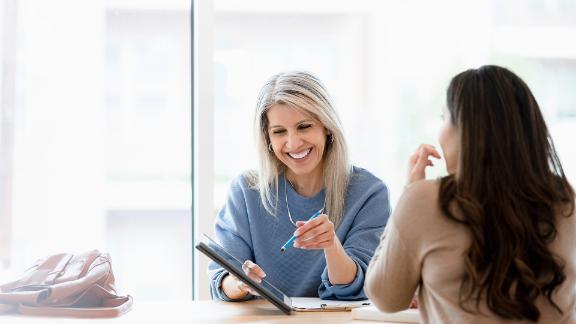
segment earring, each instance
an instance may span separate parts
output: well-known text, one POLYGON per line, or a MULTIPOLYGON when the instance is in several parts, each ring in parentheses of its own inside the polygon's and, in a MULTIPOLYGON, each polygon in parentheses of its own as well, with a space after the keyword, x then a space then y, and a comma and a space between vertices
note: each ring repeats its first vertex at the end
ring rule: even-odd
POLYGON ((330 143, 333 143, 334 141, 334 135, 331 133, 328 134, 330 143))
POLYGON ((272 144, 270 142, 268 145, 268 150, 271 152, 273 152, 272 144))

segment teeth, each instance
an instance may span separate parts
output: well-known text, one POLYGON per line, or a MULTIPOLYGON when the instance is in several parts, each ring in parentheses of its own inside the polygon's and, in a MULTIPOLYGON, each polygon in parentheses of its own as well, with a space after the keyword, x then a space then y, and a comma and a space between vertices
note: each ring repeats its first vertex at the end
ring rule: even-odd
POLYGON ((288 153, 292 158, 297 159, 301 159, 307 156, 311 150, 311 148, 309 149, 304 151, 300 153, 288 153))

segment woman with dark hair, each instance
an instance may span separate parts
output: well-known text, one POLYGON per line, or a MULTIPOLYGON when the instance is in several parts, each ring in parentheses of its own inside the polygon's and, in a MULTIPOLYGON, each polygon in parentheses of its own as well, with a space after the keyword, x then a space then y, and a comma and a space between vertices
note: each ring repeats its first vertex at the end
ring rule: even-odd
POLYGON ((444 113, 445 122, 439 138, 449 175, 436 181, 425 180, 425 168, 432 165, 429 157, 441 157, 432 145, 421 145, 410 161, 409 183, 387 225, 380 244, 367 271, 365 291, 379 309, 388 312, 399 311, 408 307, 417 290, 422 322, 441 323, 486 323, 516 321, 533 321, 543 323, 576 323, 576 230, 574 192, 566 178, 538 104, 526 84, 510 70, 496 66, 484 66, 460 73, 452 79, 447 92, 447 107, 444 113))

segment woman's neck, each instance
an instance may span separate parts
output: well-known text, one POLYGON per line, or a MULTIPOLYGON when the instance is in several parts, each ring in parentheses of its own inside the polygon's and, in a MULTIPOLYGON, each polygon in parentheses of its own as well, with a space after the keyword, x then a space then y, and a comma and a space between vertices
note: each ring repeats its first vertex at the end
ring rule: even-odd
POLYGON ((286 173, 286 178, 290 183, 296 192, 301 195, 307 197, 312 197, 322 190, 324 186, 322 174, 319 172, 315 172, 315 174, 297 175, 293 173, 288 170, 286 173))

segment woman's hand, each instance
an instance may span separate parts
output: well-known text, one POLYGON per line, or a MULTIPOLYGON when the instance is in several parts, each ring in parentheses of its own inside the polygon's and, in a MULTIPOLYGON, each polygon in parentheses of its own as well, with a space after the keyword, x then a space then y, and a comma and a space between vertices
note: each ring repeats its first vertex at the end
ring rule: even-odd
POLYGON ((300 221, 296 222, 297 229, 294 234, 297 238, 294 242, 294 248, 311 249, 324 249, 336 247, 335 241, 336 237, 334 230, 334 225, 325 213, 315 218, 306 222, 300 221))
POLYGON ((334 285, 338 284, 341 285, 350 284, 356 276, 357 270, 357 266, 344 249, 334 230, 334 225, 325 213, 307 222, 301 221, 296 222, 297 229, 294 234, 298 237, 294 242, 294 248, 311 249, 324 249, 325 258, 328 270, 328 276, 330 283, 334 285))
MULTIPOLYGON (((253 290, 246 284, 233 275, 229 274, 223 279, 222 286, 225 294, 231 299, 240 299, 245 297, 249 293, 253 295, 258 296, 259 294, 253 290)), ((245 274, 256 282, 260 283, 266 276, 265 272, 256 264, 249 260, 247 260, 243 263, 242 268, 245 274)))
POLYGON ((410 158, 409 163, 408 176, 408 180, 407 185, 415 181, 425 179, 425 171, 426 167, 433 166, 433 164, 429 157, 433 157, 438 159, 442 158, 434 146, 427 144, 421 144, 416 151, 410 158))

